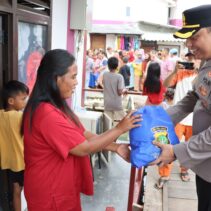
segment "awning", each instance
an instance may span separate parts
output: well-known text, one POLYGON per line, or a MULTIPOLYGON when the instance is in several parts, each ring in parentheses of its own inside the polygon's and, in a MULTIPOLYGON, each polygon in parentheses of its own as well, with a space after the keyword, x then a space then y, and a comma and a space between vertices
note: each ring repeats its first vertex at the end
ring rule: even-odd
POLYGON ((139 27, 139 24, 137 23, 125 23, 123 24, 92 24, 92 27, 89 33, 93 33, 108 34, 113 34, 136 35, 141 35, 143 33, 139 27))
POLYGON ((141 39, 143 40, 152 41, 160 41, 179 42, 184 42, 184 40, 180 39, 176 39, 173 37, 173 33, 177 31, 179 28, 174 26, 168 25, 164 25, 147 22, 143 21, 138 21, 140 22, 135 22, 119 24, 92 24, 92 27, 89 33, 111 34, 135 35, 141 35, 141 39))
POLYGON ((165 25, 157 24, 141 21, 139 23, 139 27, 142 32, 141 38, 142 40, 153 41, 162 41, 179 42, 184 42, 184 40, 180 39, 175 39, 173 36, 174 32, 175 32, 180 28, 173 26, 169 25, 165 25))
POLYGON ((181 40, 176 39, 173 37, 173 33, 156 32, 155 32, 144 32, 141 37, 143 39, 141 40, 154 41, 164 41, 177 42, 181 42, 181 40))

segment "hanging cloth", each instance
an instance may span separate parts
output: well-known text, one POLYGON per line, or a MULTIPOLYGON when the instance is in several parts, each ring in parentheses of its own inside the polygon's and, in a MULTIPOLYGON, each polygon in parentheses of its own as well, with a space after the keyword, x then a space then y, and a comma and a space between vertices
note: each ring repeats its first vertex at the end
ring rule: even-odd
POLYGON ((126 49, 124 47, 125 43, 124 40, 124 36, 121 36, 121 43, 120 41, 121 45, 120 43, 120 49, 122 50, 126 49))
POLYGON ((140 48, 140 43, 138 37, 136 36, 134 40, 134 49, 136 50, 140 48))
POLYGON ((134 42, 134 37, 132 35, 130 38, 131 48, 135 49, 134 42))
POLYGON ((124 41, 125 39, 124 48, 124 49, 128 51, 130 47, 130 37, 125 37, 124 41))

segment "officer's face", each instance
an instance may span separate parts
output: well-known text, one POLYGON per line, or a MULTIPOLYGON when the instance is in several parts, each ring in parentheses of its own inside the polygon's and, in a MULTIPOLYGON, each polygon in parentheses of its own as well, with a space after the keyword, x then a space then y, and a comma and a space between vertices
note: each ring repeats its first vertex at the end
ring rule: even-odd
POLYGON ((210 31, 206 28, 202 28, 195 34, 191 37, 187 39, 186 44, 187 46, 192 52, 194 54, 196 59, 211 59, 211 31, 210 31))

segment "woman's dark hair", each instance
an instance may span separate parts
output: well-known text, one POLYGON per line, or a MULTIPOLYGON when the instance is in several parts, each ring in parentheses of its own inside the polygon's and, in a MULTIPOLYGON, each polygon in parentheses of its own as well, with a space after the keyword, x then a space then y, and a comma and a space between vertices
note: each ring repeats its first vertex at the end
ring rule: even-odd
POLYGON ((159 93, 161 88, 160 76, 161 72, 159 63, 155 62, 151 62, 148 68, 147 75, 146 79, 144 83, 144 88, 145 92, 150 93, 159 93))
POLYGON ((22 125, 21 133, 23 134, 24 121, 27 113, 29 113, 29 125, 30 131, 32 125, 33 115, 35 111, 41 102, 47 102, 59 109, 63 112, 73 121, 79 126, 77 118, 67 104, 65 99, 62 98, 56 82, 58 76, 63 76, 68 72, 68 68, 74 64, 75 60, 74 56, 69 53, 65 50, 59 49, 54 49, 56 50, 51 50, 46 53, 41 61, 40 65, 38 69, 36 81, 28 102, 24 111, 22 125))

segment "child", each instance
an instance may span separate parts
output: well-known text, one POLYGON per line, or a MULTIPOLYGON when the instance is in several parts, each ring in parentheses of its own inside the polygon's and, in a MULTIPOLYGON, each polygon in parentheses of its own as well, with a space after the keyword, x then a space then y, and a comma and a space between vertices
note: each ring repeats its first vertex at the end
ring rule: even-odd
POLYGON ((3 88, 2 95, 3 106, 4 110, 0 110, 0 165, 1 169, 9 169, 9 177, 13 185, 13 207, 15 211, 21 211, 21 193, 23 186, 23 176, 25 165, 24 166, 23 149, 23 140, 20 134, 20 130, 22 118, 22 112, 19 112, 24 108, 26 104, 26 100, 29 93, 28 87, 24 84, 18 81, 12 80, 7 83, 3 88))
POLYGON ((130 67, 126 64, 128 63, 128 59, 127 57, 123 57, 123 66, 120 68, 119 73, 123 76, 125 85, 125 87, 128 87, 130 84, 130 67))
POLYGON ((173 102, 174 98, 174 92, 175 92, 173 88, 167 88, 165 95, 165 99, 162 104, 162 107, 166 110, 170 107, 174 105, 174 100, 173 102))
MULTIPOLYGON (((162 189, 164 184, 167 182, 168 182, 170 175, 172 167, 172 164, 168 164, 166 165, 162 166, 164 167, 159 167, 159 175, 160 177, 158 181, 155 185, 156 188, 158 189, 162 189)), ((167 88, 165 95, 165 100, 163 101, 162 106, 165 110, 174 105, 174 94, 175 92, 173 88, 167 88)))
MULTIPOLYGON (((158 62, 151 62, 149 65, 146 79, 144 83, 144 87, 143 94, 147 95, 148 97, 146 104, 149 105, 161 105, 163 104, 164 96, 166 89, 163 84, 160 78, 161 74, 161 68, 158 62)), ((160 177, 158 183, 156 184, 155 185, 156 188, 161 189, 165 183, 169 180, 169 177, 171 169, 171 168, 170 164, 159 168, 159 173, 160 177)))
POLYGON ((148 71, 146 79, 144 83, 143 91, 143 95, 147 95, 148 97, 146 104, 151 105, 159 105, 163 102, 164 98, 164 94, 166 90, 166 88, 164 87, 162 82, 160 78, 161 73, 161 69, 159 63, 155 62, 151 62, 148 68, 148 71))
POLYGON ((134 91, 140 91, 140 83, 143 71, 142 73, 142 61, 145 59, 143 58, 144 52, 140 50, 137 53, 137 57, 133 63, 132 62, 132 66, 134 70, 134 91))
POLYGON ((116 72, 118 67, 118 59, 115 57, 110 57, 108 60, 108 66, 109 72, 105 72, 103 77, 104 93, 104 110, 107 115, 112 119, 113 123, 122 119, 125 115, 125 114, 122 103, 122 94, 126 94, 126 90, 124 84, 124 79, 122 75, 116 72))

